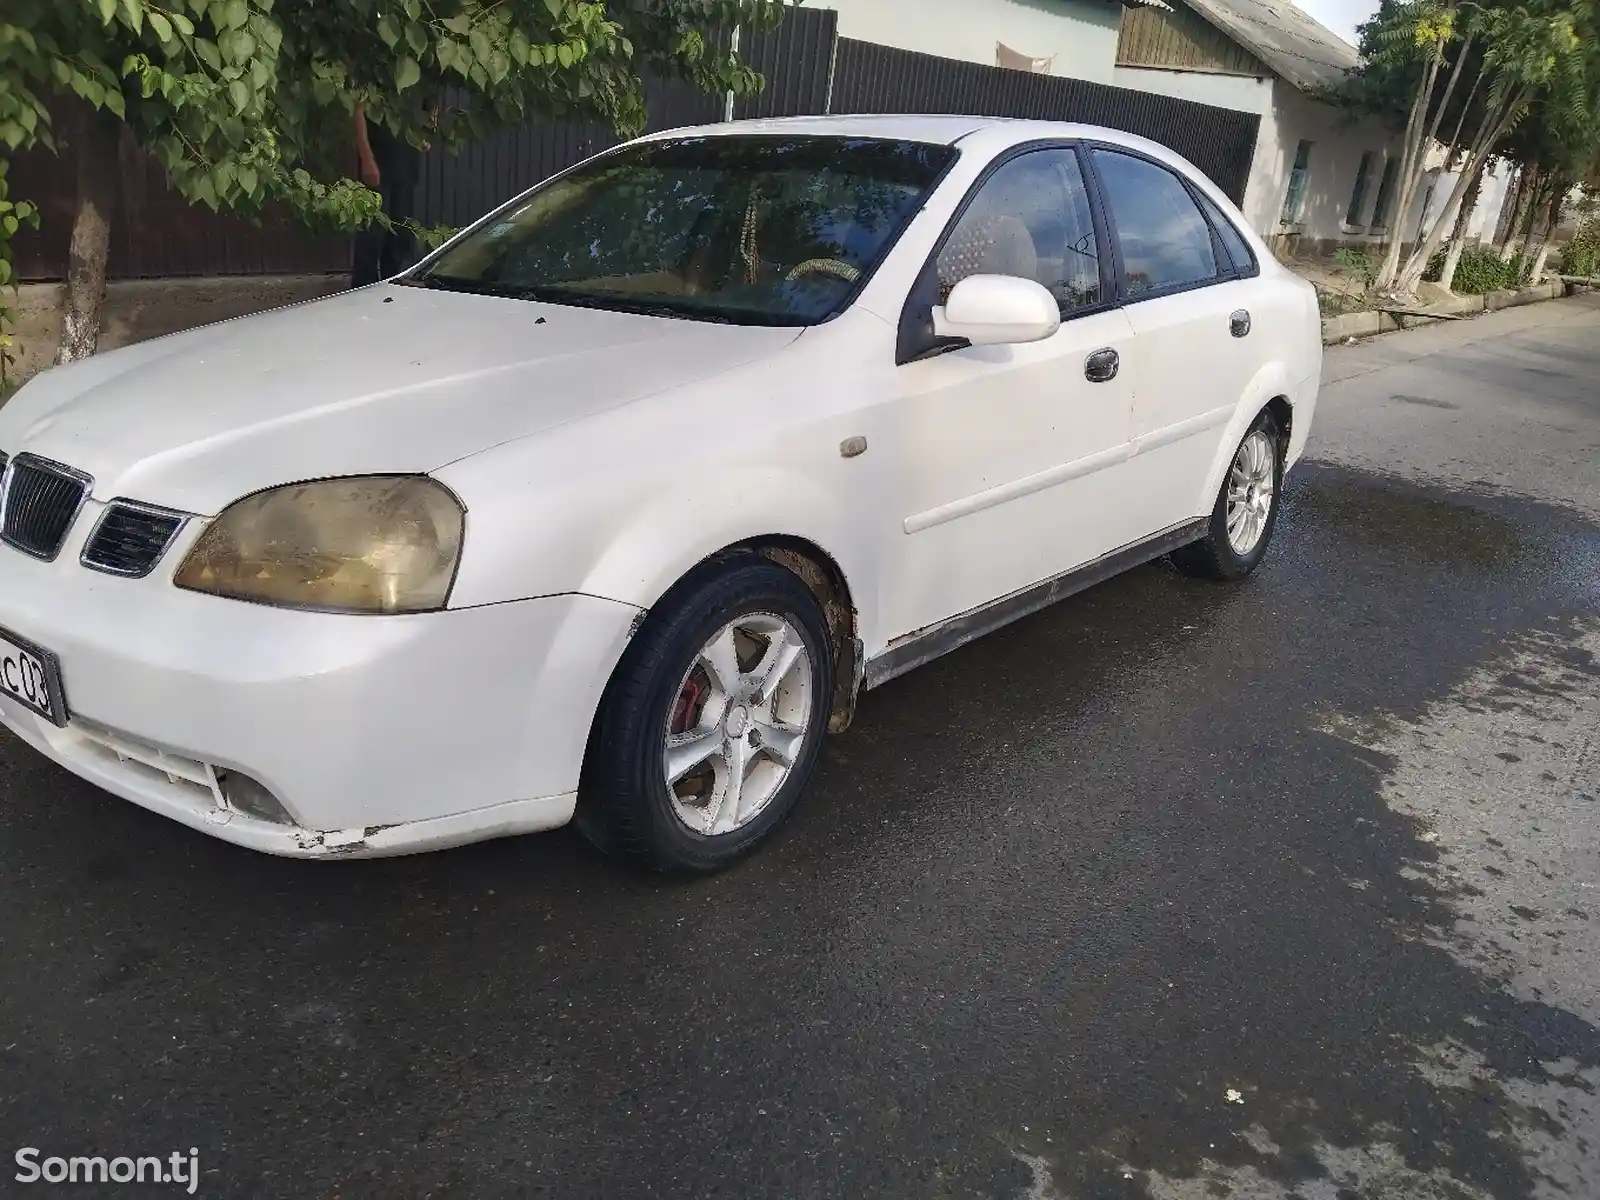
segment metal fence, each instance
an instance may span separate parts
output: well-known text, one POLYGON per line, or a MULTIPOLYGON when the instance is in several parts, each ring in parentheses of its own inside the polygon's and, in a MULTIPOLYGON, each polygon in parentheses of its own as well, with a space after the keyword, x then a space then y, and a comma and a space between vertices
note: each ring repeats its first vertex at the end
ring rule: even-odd
MULTIPOLYGON (((621 141, 612 128, 598 121, 543 121, 504 131, 453 156, 437 151, 424 154, 417 217, 425 225, 463 226, 540 181, 621 141)), ((706 94, 678 81, 651 80, 644 83, 649 131, 718 122, 725 116, 725 98, 706 94)))
MULTIPOLYGON (((501 134, 454 156, 436 152, 425 155, 418 218, 427 225, 461 226, 553 174, 619 142, 613 130, 598 122, 536 122, 501 134)), ((831 9, 791 8, 778 28, 759 32, 743 31, 738 51, 766 80, 761 93, 735 103, 736 119, 824 113, 826 108, 829 79, 836 36, 837 13, 831 9)), ((648 131, 719 122, 726 116, 726 97, 707 95, 677 81, 645 80, 648 131)), ((715 39, 726 46, 730 38, 724 33, 715 39)))
MULTIPOLYGON (((112 222, 108 274, 115 279, 187 276, 295 274, 345 270, 349 264, 345 238, 313 238, 284 212, 270 212, 258 223, 189 205, 169 184, 160 165, 142 152, 126 130, 119 146, 120 197, 112 222)), ((69 145, 62 158, 40 150, 16 156, 9 175, 11 197, 36 201, 42 210, 39 230, 19 230, 13 241, 13 261, 19 280, 64 279, 75 206, 76 180, 69 145)), ((76 117, 71 105, 55 107, 55 128, 69 139, 76 117)))
POLYGON ((831 111, 838 113, 948 113, 1031 118, 1098 124, 1143 136, 1165 145, 1188 158, 1236 203, 1242 201, 1258 132, 1258 115, 1075 79, 1004 69, 840 38, 832 88, 831 111))
POLYGON ((826 113, 837 38, 837 12, 824 8, 799 7, 788 10, 781 25, 772 30, 745 34, 740 43, 740 55, 764 77, 765 85, 760 93, 738 103, 734 116, 739 119, 826 113))
MULTIPOLYGON (((791 7, 780 27, 759 33, 744 32, 739 51, 766 79, 763 91, 734 105, 736 118, 835 113, 960 113, 1067 120, 1101 124, 1149 137, 1185 155, 1237 201, 1242 198, 1257 135, 1259 116, 1121 88, 949 59, 837 37, 837 13, 827 8, 791 7)), ((187 205, 168 185, 160 168, 125 137, 121 150, 122 205, 115 224, 109 271, 114 278, 340 271, 348 265, 348 246, 343 238, 311 238, 280 213, 257 223, 187 205)), ((597 122, 545 121, 502 133, 455 155, 425 154, 417 215, 427 225, 461 226, 558 171, 617 143, 615 132, 597 122)), ((74 204, 74 180, 70 162, 41 152, 18 157, 11 174, 12 195, 40 201, 44 228, 16 236, 13 253, 20 279, 62 279, 74 204)), ((726 115, 727 101, 676 82, 645 81, 650 130, 717 122, 726 115)))

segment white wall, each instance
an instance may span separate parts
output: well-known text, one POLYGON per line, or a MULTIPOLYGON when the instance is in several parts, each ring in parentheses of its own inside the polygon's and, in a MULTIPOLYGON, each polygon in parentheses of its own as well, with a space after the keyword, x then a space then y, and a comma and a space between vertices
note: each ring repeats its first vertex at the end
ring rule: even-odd
POLYGON ((1248 76, 1140 67, 1117 66, 1110 81, 1116 86, 1149 92, 1235 110, 1265 115, 1270 112, 1273 101, 1272 76, 1248 76))
MULTIPOLYGON (((1372 118, 1352 123, 1340 110, 1312 99, 1280 79, 1273 84, 1273 110, 1263 118, 1245 206, 1246 215, 1257 230, 1268 235, 1282 231, 1279 221, 1298 140, 1312 140, 1309 177, 1301 218, 1301 233, 1306 240, 1333 241, 1375 248, 1384 242, 1388 232, 1371 224, 1386 157, 1400 157, 1403 134, 1372 118), (1346 224, 1346 216, 1363 152, 1375 154, 1357 225, 1346 224)), ((1430 154, 1430 169, 1398 231, 1404 241, 1414 241, 1447 202, 1457 174, 1440 172, 1444 152, 1436 147, 1430 154)), ((1491 236, 1506 186, 1506 169, 1501 167, 1486 178, 1467 236, 1491 236)), ((1399 203, 1397 182, 1391 209, 1399 203)), ((1395 225, 1398 214, 1391 210, 1390 223, 1395 225)))
MULTIPOLYGON (((1513 171, 1506 164, 1496 162, 1482 180, 1478 201, 1467 229, 1466 238, 1492 239, 1513 171)), ((1433 189, 1430 202, 1425 213, 1419 200, 1407 229, 1407 239, 1425 236, 1433 221, 1444 207, 1459 177, 1459 172, 1443 172, 1439 165, 1443 152, 1437 149, 1432 156, 1431 169, 1421 185, 1424 195, 1431 183, 1433 189)), ((1452 205, 1449 219, 1453 224, 1455 209, 1452 205)))
POLYGON ((1380 241, 1384 233, 1371 225, 1386 156, 1399 156, 1403 134, 1370 117, 1353 124, 1342 110, 1312 99, 1281 79, 1275 83, 1271 146, 1265 136, 1258 143, 1257 161, 1251 184, 1260 192, 1258 229, 1268 233, 1277 232, 1298 142, 1304 138, 1312 142, 1308 183, 1300 216, 1300 231, 1306 240, 1332 240, 1359 243, 1380 241), (1357 226, 1346 225, 1346 218, 1362 155, 1372 151, 1374 158, 1357 226))
POLYGON ((1112 82, 1120 20, 1120 5, 1102 0, 810 0, 815 6, 839 11, 839 36, 995 66, 997 41, 1020 53, 1037 58, 1055 57, 1050 73, 1105 83, 1112 82))

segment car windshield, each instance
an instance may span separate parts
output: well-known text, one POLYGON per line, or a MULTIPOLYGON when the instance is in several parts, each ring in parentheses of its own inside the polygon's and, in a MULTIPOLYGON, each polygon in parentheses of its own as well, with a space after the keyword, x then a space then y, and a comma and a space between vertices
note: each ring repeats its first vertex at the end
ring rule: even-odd
POLYGON ((888 139, 739 135, 671 139, 628 146, 582 165, 492 216, 404 282, 416 285, 637 312, 749 324, 812 325, 833 316, 850 301, 956 153, 951 147, 888 139))

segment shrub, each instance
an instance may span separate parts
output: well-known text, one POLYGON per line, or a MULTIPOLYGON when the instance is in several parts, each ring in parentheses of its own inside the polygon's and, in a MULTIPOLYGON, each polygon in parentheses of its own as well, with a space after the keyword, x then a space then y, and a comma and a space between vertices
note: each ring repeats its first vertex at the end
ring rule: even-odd
POLYGON ((1562 270, 1566 275, 1593 276, 1600 265, 1600 219, 1590 217, 1582 222, 1577 231, 1562 252, 1562 270))
POLYGON ((1365 289, 1370 290, 1378 275, 1379 265, 1368 252, 1362 249, 1347 246, 1338 248, 1334 255, 1335 261, 1348 270, 1360 281, 1365 289))
MULTIPOLYGON (((1521 281, 1524 271, 1520 255, 1515 256, 1508 262, 1502 262, 1498 253, 1490 246, 1470 246, 1465 248, 1458 262, 1452 283, 1452 290, 1459 294, 1475 295, 1501 289, 1516 287, 1521 281)), ((1426 281, 1439 281, 1447 251, 1442 248, 1431 257, 1424 275, 1426 281)))

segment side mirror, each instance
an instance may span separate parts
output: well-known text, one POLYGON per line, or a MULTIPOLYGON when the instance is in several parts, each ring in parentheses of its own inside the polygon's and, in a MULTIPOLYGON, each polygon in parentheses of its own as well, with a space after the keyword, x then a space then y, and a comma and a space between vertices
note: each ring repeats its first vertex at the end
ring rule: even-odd
POLYGON ((1060 327, 1060 308, 1053 295, 1038 282, 1018 276, 979 274, 964 278, 954 286, 945 305, 933 308, 934 332, 939 338, 962 338, 974 346, 1029 343, 1050 338, 1060 327))

